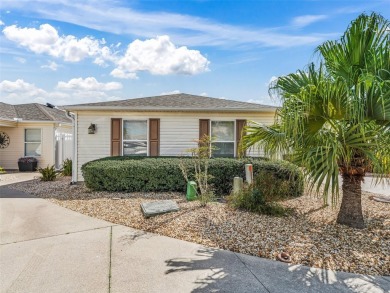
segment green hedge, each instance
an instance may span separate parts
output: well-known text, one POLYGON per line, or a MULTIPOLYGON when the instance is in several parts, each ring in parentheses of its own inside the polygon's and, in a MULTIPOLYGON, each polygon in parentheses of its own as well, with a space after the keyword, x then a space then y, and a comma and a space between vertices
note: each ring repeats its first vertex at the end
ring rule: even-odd
MULTIPOLYGON (((87 187, 94 190, 121 191, 133 192, 142 191, 152 192, 173 191, 185 192, 186 184, 179 166, 179 162, 182 161, 188 166, 188 170, 193 170, 192 159, 187 157, 182 158, 174 157, 160 157, 156 158, 150 157, 109 157, 85 163, 81 169, 87 187)), ((302 174, 296 166, 290 163, 283 161, 268 161, 263 159, 253 158, 238 159, 228 158, 214 158, 209 160, 209 172, 213 177, 212 182, 216 195, 224 195, 229 194, 232 188, 232 182, 234 177, 239 176, 245 178, 244 164, 252 162, 255 174, 261 171, 270 172, 275 177, 287 181, 288 188, 285 197, 294 197, 302 195, 303 191, 303 178, 302 174)))

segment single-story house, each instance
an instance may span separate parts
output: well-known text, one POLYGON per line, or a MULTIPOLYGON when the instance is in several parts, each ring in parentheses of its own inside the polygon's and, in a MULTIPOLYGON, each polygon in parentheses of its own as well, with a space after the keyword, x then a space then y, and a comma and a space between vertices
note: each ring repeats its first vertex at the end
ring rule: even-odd
MULTIPOLYGON (((104 102, 63 106, 62 108, 72 113, 74 126, 75 148, 73 171, 73 181, 84 181, 80 169, 85 162, 109 156, 174 156, 189 155, 188 150, 197 146, 196 140, 206 134, 214 138, 217 150, 213 152, 213 156, 236 156, 243 126, 247 121, 254 121, 268 125, 273 123, 276 107, 237 101, 184 94, 168 95, 104 102)), ((258 149, 253 149, 246 155, 257 156, 262 155, 258 149)))
POLYGON ((36 157, 38 160, 38 167, 44 167, 54 165, 59 169, 64 159, 72 157, 72 120, 66 116, 66 112, 56 108, 50 104, 44 105, 36 103, 13 105, 0 102, 0 166, 5 169, 18 169, 18 159, 22 157, 36 157))

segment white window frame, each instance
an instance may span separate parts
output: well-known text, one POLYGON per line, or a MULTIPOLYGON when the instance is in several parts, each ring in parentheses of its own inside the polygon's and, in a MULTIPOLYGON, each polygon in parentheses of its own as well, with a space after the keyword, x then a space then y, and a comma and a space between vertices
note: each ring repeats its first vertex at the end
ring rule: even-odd
POLYGON ((145 121, 147 122, 146 141, 147 145, 146 146, 147 149, 146 156, 149 156, 149 119, 141 119, 143 118, 137 119, 127 119, 123 118, 122 121, 122 132, 121 136, 122 140, 121 151, 122 149, 122 156, 126 156, 124 154, 124 142, 142 142, 146 140, 125 140, 124 137, 124 127, 125 121, 145 121))
POLYGON ((24 157, 41 157, 42 155, 42 149, 43 133, 42 128, 36 128, 30 127, 32 128, 24 128, 24 157), (27 155, 26 152, 26 144, 32 143, 36 144, 39 142, 27 142, 26 139, 26 130, 40 130, 40 134, 41 134, 40 140, 41 154, 39 155, 27 155))
MULTIPOLYGON (((210 139, 213 139, 212 128, 212 122, 233 122, 233 128, 234 134, 233 141, 212 141, 212 143, 229 143, 233 142, 234 146, 234 150, 233 157, 234 159, 236 156, 236 120, 211 120, 210 118, 210 139)), ((212 157, 212 151, 210 147, 210 157, 212 157)))

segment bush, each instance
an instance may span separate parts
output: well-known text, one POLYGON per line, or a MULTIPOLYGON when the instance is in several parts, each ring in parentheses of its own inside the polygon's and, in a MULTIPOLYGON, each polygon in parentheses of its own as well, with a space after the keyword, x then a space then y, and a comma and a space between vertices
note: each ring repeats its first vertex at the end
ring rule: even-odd
POLYGON ((48 166, 45 168, 39 168, 38 170, 41 174, 42 175, 41 180, 44 181, 54 181, 56 179, 57 175, 54 165, 50 167, 48 166))
POLYGON ((265 194, 255 187, 251 186, 245 186, 242 191, 237 193, 231 194, 228 198, 228 203, 234 208, 241 209, 253 212, 270 215, 277 216, 284 216, 289 213, 289 209, 285 208, 273 200, 266 197, 265 194))
POLYGON ((254 188, 258 190, 264 197, 267 202, 273 201, 277 201, 283 199, 295 197, 299 196, 303 194, 303 176, 293 176, 297 173, 288 173, 282 174, 275 172, 265 170, 261 170, 254 177, 254 188))
POLYGON ((6 172, 4 168, 0 166, 0 174, 5 174, 6 172))
POLYGON ((65 159, 63 163, 62 175, 65 176, 71 176, 72 174, 72 160, 68 159, 65 159))
MULTIPOLYGON (((156 158, 150 157, 109 157, 89 162, 81 167, 86 186, 94 190, 121 191, 135 192, 140 191, 158 192, 169 191, 175 191, 184 192, 186 188, 186 182, 180 169, 180 162, 188 166, 187 170, 191 170, 192 163, 191 158, 185 157, 160 157, 156 158)), ((268 173, 272 173, 274 177, 286 180, 285 197, 294 197, 302 195, 303 191, 303 177, 298 167, 287 162, 281 161, 267 161, 262 159, 256 158, 235 159, 231 158, 214 158, 209 160, 209 174, 213 177, 210 181, 213 186, 216 195, 225 195, 229 194, 232 188, 233 178, 237 176, 245 178, 245 170, 244 165, 252 162, 255 175, 261 171, 268 173)), ((189 174, 189 178, 194 175, 189 174)))
POLYGON ((18 159, 18 163, 36 163, 39 161, 34 157, 22 157, 18 159))

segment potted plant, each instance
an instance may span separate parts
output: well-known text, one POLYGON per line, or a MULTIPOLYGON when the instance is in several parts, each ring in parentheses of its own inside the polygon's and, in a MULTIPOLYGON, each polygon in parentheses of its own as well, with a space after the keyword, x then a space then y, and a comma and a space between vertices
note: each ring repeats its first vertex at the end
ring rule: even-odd
POLYGON ((37 169, 38 160, 34 157, 23 157, 18 159, 18 163, 19 171, 23 172, 24 171, 36 171, 37 169))

